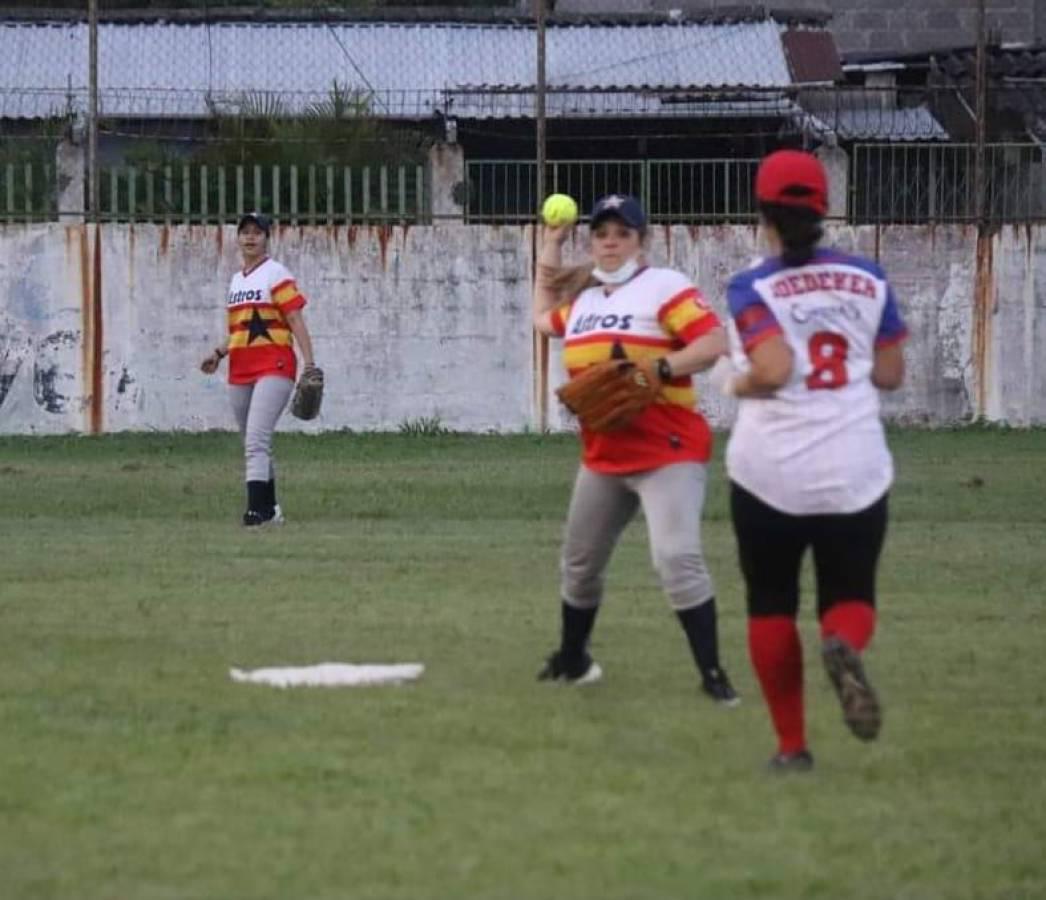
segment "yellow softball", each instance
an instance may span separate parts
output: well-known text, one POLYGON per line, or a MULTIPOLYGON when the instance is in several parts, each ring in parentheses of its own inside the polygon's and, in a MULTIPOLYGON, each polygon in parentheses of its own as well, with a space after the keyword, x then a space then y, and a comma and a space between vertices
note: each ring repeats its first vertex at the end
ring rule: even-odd
POLYGON ((574 224, 578 218, 578 207, 575 201, 568 194, 556 193, 547 197, 542 206, 541 212, 542 218, 545 224, 552 227, 566 226, 574 224))

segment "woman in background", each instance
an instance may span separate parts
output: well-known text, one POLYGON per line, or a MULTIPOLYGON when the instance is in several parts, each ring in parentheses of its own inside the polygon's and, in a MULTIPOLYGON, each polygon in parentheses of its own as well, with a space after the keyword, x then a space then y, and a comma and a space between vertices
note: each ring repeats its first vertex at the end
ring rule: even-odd
POLYGON ((200 364, 207 375, 216 371, 222 359, 229 356, 229 392, 233 409, 244 443, 247 507, 242 520, 245 527, 284 523, 283 512, 277 502, 271 440, 277 423, 293 391, 298 366, 293 341, 298 341, 306 371, 314 366, 312 342, 302 314, 306 301, 288 269, 267 255, 272 221, 258 213, 247 213, 238 222, 237 236, 244 267, 231 278, 226 302, 228 338, 224 346, 218 347, 200 364))

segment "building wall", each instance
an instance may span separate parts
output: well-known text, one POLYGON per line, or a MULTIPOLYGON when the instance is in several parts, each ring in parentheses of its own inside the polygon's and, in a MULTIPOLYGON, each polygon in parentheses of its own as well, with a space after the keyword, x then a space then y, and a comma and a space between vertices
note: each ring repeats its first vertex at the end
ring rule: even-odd
MULTIPOLYGON (((920 50, 941 47, 975 44, 977 0, 928 0, 915 4, 900 0, 787 0, 778 4, 764 4, 769 10, 777 6, 783 9, 826 11, 832 14, 831 28, 841 52, 866 51, 920 50)), ((1005 41, 1029 41, 1046 26, 1042 0, 987 0, 988 27, 1000 30, 1005 41)), ((556 0, 556 13, 637 12, 658 12, 673 9, 696 10, 737 7, 736 3, 713 0, 556 0)))
MULTIPOLYGON (((222 378, 199 373, 199 361, 222 338, 224 288, 238 261, 231 227, 102 226, 97 246, 93 226, 0 226, 0 434, 228 428, 231 424, 222 378)), ((306 313, 329 384, 323 414, 308 426, 286 416, 284 428, 393 430, 410 421, 436 417, 447 427, 469 431, 510 431, 541 426, 530 319, 531 228, 442 225, 402 229, 286 228, 275 242, 274 254, 292 268, 311 301, 306 313)), ((913 228, 832 227, 831 242, 881 259, 892 277, 913 335, 906 353, 911 374, 904 390, 885 399, 885 410, 893 420, 940 425, 962 422, 978 415, 1018 425, 1046 422, 1046 228, 1007 229, 979 245, 974 230, 959 227, 913 228)), ((687 271, 719 311, 727 277, 758 254, 757 233, 750 227, 685 228, 657 228, 651 235, 651 258, 687 271)), ((716 425, 728 425, 733 409, 709 391, 703 402, 716 425)), ((568 427, 551 395, 546 395, 550 428, 568 427)), ((555 352, 549 370, 552 390, 561 376, 555 352)))

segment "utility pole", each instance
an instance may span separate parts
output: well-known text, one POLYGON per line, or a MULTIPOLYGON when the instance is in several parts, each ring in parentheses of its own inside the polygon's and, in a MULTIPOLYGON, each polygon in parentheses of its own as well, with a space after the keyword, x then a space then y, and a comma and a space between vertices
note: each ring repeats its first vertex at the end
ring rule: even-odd
MULTIPOLYGON (((546 192, 545 179, 546 157, 546 0, 535 0, 537 51, 535 105, 536 145, 536 203, 535 214, 544 200, 546 192)), ((533 350, 537 417, 539 430, 544 431, 548 426, 549 338, 535 330, 533 350)), ((540 225, 534 227, 534 247, 532 256, 535 280, 537 276, 538 238, 540 225)))
POLYGON ((88 176, 87 219, 97 223, 99 207, 98 196, 98 11, 98 0, 88 0, 89 50, 88 97, 88 139, 87 156, 88 176))
POLYGON ((546 123, 546 11, 545 0, 535 0, 537 45, 535 111, 536 133, 536 186, 538 205, 542 202, 545 196, 546 123))
POLYGON ((994 354, 991 336, 991 327, 996 299, 992 259, 993 239, 991 232, 991 211, 988 194, 986 152, 988 97, 987 54, 986 0, 977 0, 977 45, 975 69, 976 116, 974 181, 975 189, 977 250, 974 280, 974 298, 972 338, 972 348, 975 395, 974 413, 979 417, 987 415, 991 399, 992 373, 994 354))
POLYGON ((988 215, 986 165, 987 115, 988 101, 986 0, 977 0, 977 35, 975 69, 975 113, 976 117, 974 174, 976 218, 978 227, 983 228, 987 225, 988 215))

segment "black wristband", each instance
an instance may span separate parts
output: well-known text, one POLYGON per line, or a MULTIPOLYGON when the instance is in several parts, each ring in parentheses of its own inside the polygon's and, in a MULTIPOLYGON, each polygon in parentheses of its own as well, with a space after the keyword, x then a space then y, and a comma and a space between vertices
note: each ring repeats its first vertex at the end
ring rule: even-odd
POLYGON ((672 369, 666 358, 663 357, 658 359, 657 364, 657 372, 658 376, 662 382, 669 382, 673 377, 672 369))

